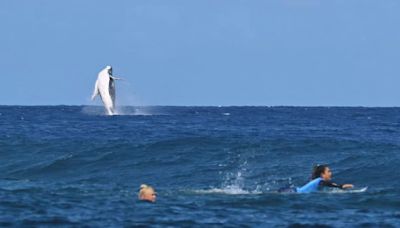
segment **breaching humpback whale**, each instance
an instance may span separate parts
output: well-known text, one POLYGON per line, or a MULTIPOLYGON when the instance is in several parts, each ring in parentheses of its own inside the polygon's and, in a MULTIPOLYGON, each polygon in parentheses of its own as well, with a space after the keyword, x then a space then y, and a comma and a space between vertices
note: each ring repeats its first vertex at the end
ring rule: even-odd
POLYGON ((113 76, 112 75, 112 66, 108 66, 102 70, 98 75, 97 82, 96 80, 94 91, 92 96, 92 100, 94 100, 97 95, 100 95, 107 113, 108 115, 112 115, 116 114, 115 109, 115 80, 121 79, 113 76))

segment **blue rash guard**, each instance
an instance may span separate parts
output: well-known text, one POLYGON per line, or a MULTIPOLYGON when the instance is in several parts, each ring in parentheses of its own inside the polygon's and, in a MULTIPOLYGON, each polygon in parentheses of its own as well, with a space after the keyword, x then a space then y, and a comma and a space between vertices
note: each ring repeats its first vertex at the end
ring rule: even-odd
POLYGON ((320 182, 324 179, 320 178, 316 178, 308 183, 302 187, 298 188, 296 188, 296 192, 301 193, 306 193, 317 192, 319 188, 320 182))
POLYGON ((317 178, 313 180, 312 180, 305 185, 299 188, 289 187, 279 189, 278 192, 283 193, 310 193, 317 192, 325 187, 334 188, 338 188, 343 189, 343 185, 340 185, 332 182, 328 180, 324 180, 321 178, 317 178))
POLYGON ((296 188, 296 192, 299 193, 310 193, 319 191, 321 188, 326 187, 340 188, 341 190, 343 187, 343 185, 339 185, 330 181, 323 180, 322 178, 316 178, 308 183, 302 187, 298 188, 296 188))

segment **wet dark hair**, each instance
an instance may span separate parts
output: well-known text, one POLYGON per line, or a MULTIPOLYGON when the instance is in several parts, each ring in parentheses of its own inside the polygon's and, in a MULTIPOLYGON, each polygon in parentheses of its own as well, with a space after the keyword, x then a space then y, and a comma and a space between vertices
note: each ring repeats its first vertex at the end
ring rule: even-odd
POLYGON ((321 177, 321 173, 322 175, 325 171, 327 167, 328 169, 328 165, 318 165, 314 166, 314 167, 312 171, 311 180, 313 180, 317 178, 321 177))

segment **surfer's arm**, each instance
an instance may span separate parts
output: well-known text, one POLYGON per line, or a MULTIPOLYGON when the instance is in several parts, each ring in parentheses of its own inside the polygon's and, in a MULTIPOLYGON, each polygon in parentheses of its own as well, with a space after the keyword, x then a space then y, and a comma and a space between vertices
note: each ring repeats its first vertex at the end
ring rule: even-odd
POLYGON ((342 187, 344 189, 354 188, 355 187, 351 184, 343 184, 342 187))
POLYGON ((338 188, 342 189, 353 188, 353 185, 349 184, 337 184, 333 182, 329 181, 321 181, 320 184, 320 186, 325 187, 329 187, 338 188))
POLYGON ((330 181, 326 181, 324 180, 322 181, 321 181, 319 185, 322 187, 326 187, 341 188, 342 190, 342 185, 337 184, 330 181))

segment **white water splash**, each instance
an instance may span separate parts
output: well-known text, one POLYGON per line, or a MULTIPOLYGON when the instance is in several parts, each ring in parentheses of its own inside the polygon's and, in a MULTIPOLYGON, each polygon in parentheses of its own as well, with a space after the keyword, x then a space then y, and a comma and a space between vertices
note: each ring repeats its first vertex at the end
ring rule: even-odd
POLYGON ((148 116, 155 115, 154 110, 153 111, 151 107, 143 107, 121 106, 116 109, 118 114, 116 115, 127 115, 144 116, 148 116))
POLYGON ((246 188, 245 178, 243 174, 248 171, 247 170, 247 162, 246 160, 239 166, 239 170, 235 173, 227 173, 224 181, 221 188, 214 188, 202 190, 197 190, 193 191, 196 193, 205 194, 227 194, 231 195, 254 194, 262 194, 262 186, 257 185, 255 189, 252 190, 247 187, 246 188))
POLYGON ((254 194, 262 194, 262 192, 261 191, 253 190, 255 191, 250 191, 239 188, 236 186, 227 186, 229 187, 221 188, 213 188, 205 190, 194 190, 195 193, 204 194, 222 194, 235 195, 254 194))

